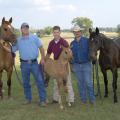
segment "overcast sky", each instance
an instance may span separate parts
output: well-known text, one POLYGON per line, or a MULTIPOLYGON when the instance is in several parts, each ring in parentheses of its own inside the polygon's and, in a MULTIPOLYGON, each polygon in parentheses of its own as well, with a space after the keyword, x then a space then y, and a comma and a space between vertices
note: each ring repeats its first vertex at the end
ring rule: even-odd
POLYGON ((62 27, 63 28, 71 28, 72 26, 71 21, 76 17, 86 17, 90 18, 93 22, 93 26, 96 27, 96 26, 101 27, 116 27, 119 23, 120 25, 120 0, 0 0, 0 21, 4 16, 7 19, 12 16, 13 18, 13 23, 14 27, 19 28, 22 22, 28 22, 32 28, 43 28, 47 26, 51 26, 58 25, 62 27))

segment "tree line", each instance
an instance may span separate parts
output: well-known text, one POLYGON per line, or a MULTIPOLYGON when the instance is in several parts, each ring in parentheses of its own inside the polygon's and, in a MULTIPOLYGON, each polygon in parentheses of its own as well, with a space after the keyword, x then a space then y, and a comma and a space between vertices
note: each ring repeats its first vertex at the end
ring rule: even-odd
MULTIPOLYGON (((83 31, 82 31, 85 36, 87 36, 90 34, 88 32, 89 28, 93 28, 94 30, 93 25, 93 21, 90 19, 86 17, 78 17, 74 18, 71 22, 71 23, 73 26, 77 25, 81 27, 82 29, 83 27, 83 31)), ((40 37, 47 35, 50 35, 52 32, 52 26, 48 26, 43 29, 31 29, 31 32, 34 33, 35 33, 40 37)), ((115 27, 102 27, 96 26, 99 27, 100 31, 105 32, 117 32, 120 37, 120 24, 119 24, 115 27)), ((71 29, 64 29, 61 31, 66 32, 71 32, 71 29)), ((19 35, 20 33, 21 32, 17 29, 15 29, 16 34, 19 35)))

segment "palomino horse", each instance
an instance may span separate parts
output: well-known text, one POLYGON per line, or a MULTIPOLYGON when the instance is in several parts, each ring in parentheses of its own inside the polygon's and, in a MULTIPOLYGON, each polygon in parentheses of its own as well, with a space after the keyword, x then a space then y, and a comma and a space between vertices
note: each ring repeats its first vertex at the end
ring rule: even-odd
POLYGON ((89 43, 90 53, 90 59, 91 57, 92 61, 96 61, 97 57, 97 51, 100 50, 99 60, 99 64, 102 72, 103 73, 105 88, 105 93, 104 97, 108 97, 108 85, 107 74, 107 70, 111 70, 113 77, 113 83, 112 83, 114 95, 114 103, 118 102, 117 101, 117 92, 116 94, 117 86, 117 76, 118 78, 117 68, 120 67, 120 38, 114 39, 107 38, 104 34, 100 33, 99 34, 99 30, 97 27, 95 33, 94 31, 93 33, 91 29, 90 30, 90 36, 89 40, 90 39, 89 43))
POLYGON ((11 27, 12 19, 11 17, 9 20, 10 21, 5 21, 5 18, 3 18, 2 21, 2 23, 0 27, 0 95, 2 99, 3 97, 3 93, 2 91, 3 83, 1 79, 2 79, 2 73, 4 69, 7 73, 8 82, 7 80, 8 90, 8 97, 10 97, 11 93, 11 77, 13 69, 14 59, 12 56, 11 51, 10 53, 11 47, 9 43, 13 44, 14 43, 16 42, 16 37, 14 33, 13 34, 14 30, 12 26, 11 27))
MULTIPOLYGON (((67 80, 67 78, 70 71, 69 61, 72 57, 72 53, 70 49, 71 48, 66 48, 62 46, 60 47, 62 47, 62 51, 60 55, 58 60, 53 60, 50 58, 46 59, 44 66, 44 70, 46 75, 46 79, 50 79, 48 78, 51 77, 55 79, 56 79, 57 85, 58 85, 59 99, 60 108, 63 109, 63 106, 61 96, 62 98, 61 94, 62 88, 62 84, 64 85, 65 91, 68 95, 67 80)), ((68 106, 71 106, 70 102, 68 100, 68 106)))

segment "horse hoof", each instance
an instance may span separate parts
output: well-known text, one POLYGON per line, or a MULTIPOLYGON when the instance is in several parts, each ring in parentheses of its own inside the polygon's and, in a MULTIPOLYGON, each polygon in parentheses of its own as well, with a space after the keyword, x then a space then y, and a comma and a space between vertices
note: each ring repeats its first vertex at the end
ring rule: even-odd
POLYGON ((114 99, 114 103, 117 103, 118 102, 117 98, 115 101, 114 99))
POLYGON ((14 99, 10 96, 8 96, 8 100, 12 100, 14 99))
POLYGON ((68 103, 68 106, 71 107, 72 106, 71 103, 68 103))
POLYGON ((6 90, 2 89, 2 93, 6 92, 4 91, 6 90))
POLYGON ((3 96, 0 96, 0 100, 3 100, 3 96))
POLYGON ((118 101, 114 101, 114 105, 116 103, 118 103, 118 101))
POLYGON ((65 108, 62 106, 60 106, 60 109, 63 110, 65 108))
POLYGON ((49 100, 47 99, 46 98, 46 103, 49 104, 49 100))
POLYGON ((3 94, 1 92, 0 94, 0 98, 2 101, 3 97, 3 94))
POLYGON ((109 95, 104 95, 105 98, 109 97, 107 96, 109 95))

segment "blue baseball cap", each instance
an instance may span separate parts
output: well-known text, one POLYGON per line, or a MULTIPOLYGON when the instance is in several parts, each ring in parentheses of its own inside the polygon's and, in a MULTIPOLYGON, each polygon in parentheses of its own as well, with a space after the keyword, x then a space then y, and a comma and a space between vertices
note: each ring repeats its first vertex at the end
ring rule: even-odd
POLYGON ((29 24, 24 22, 24 23, 21 24, 21 28, 25 28, 23 27, 29 28, 29 24))

